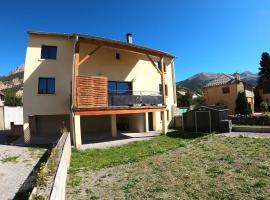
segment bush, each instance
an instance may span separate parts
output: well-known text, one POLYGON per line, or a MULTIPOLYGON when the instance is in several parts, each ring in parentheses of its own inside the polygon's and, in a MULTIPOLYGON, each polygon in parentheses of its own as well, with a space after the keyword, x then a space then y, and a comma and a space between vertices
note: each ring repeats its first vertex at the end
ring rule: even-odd
POLYGON ((261 111, 266 112, 268 111, 268 106, 267 102, 264 101, 260 103, 260 107, 261 111))
POLYGON ((236 105, 235 110, 235 114, 238 114, 247 115, 251 114, 251 108, 250 108, 248 103, 247 100, 245 92, 239 92, 235 103, 236 105))
POLYGON ((4 101, 5 106, 22 106, 22 99, 16 96, 17 95, 13 92, 7 92, 5 98, 5 103, 4 101))

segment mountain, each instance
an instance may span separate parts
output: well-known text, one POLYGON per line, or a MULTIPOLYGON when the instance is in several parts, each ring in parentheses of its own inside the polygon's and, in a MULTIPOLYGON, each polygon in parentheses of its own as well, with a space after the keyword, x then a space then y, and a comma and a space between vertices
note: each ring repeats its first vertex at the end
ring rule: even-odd
POLYGON ((24 68, 24 64, 21 65, 15 68, 10 72, 7 74, 3 76, 0 76, 0 91, 2 91, 4 93, 11 92, 15 92, 16 94, 16 96, 21 97, 23 94, 23 84, 24 68))
MULTIPOLYGON (((217 78, 222 78, 223 76, 227 76, 223 73, 213 73, 201 72, 203 73, 199 73, 192 76, 191 77, 184 80, 176 83, 177 85, 177 87, 185 87, 195 91, 201 92, 199 91, 210 81, 217 78)), ((258 74, 253 73, 248 71, 246 71, 240 74, 240 76, 241 80, 246 82, 250 84, 255 86, 257 84, 258 74)))

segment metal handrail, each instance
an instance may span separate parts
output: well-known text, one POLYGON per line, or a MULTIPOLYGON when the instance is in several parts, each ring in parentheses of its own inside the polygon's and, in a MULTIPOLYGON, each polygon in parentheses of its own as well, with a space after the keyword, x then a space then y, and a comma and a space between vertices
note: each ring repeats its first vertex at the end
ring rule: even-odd
POLYGON ((109 91, 108 92, 108 93, 114 95, 114 94, 116 95, 120 95, 118 94, 123 95, 144 95, 157 96, 161 96, 161 94, 159 92, 155 91, 142 91, 126 90, 111 90, 109 91))

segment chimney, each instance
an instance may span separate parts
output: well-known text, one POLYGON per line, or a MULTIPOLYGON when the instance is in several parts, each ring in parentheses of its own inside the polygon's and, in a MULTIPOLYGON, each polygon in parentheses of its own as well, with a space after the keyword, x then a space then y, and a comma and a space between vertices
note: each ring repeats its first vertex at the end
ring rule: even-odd
POLYGON ((240 74, 238 73, 236 73, 234 74, 235 78, 236 81, 240 81, 240 74))
POLYGON ((126 36, 127 43, 132 44, 132 33, 127 33, 126 36))

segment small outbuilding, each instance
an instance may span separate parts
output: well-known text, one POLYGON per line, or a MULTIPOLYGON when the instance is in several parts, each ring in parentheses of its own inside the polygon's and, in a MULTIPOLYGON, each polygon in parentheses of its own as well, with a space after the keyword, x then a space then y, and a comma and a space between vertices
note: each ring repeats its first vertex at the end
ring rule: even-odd
POLYGON ((214 131, 219 132, 230 132, 231 128, 231 122, 228 117, 229 113, 229 109, 227 109, 223 106, 201 106, 193 110, 191 110, 185 113, 183 113, 183 128, 185 131, 196 132, 205 132, 209 133, 214 131))

